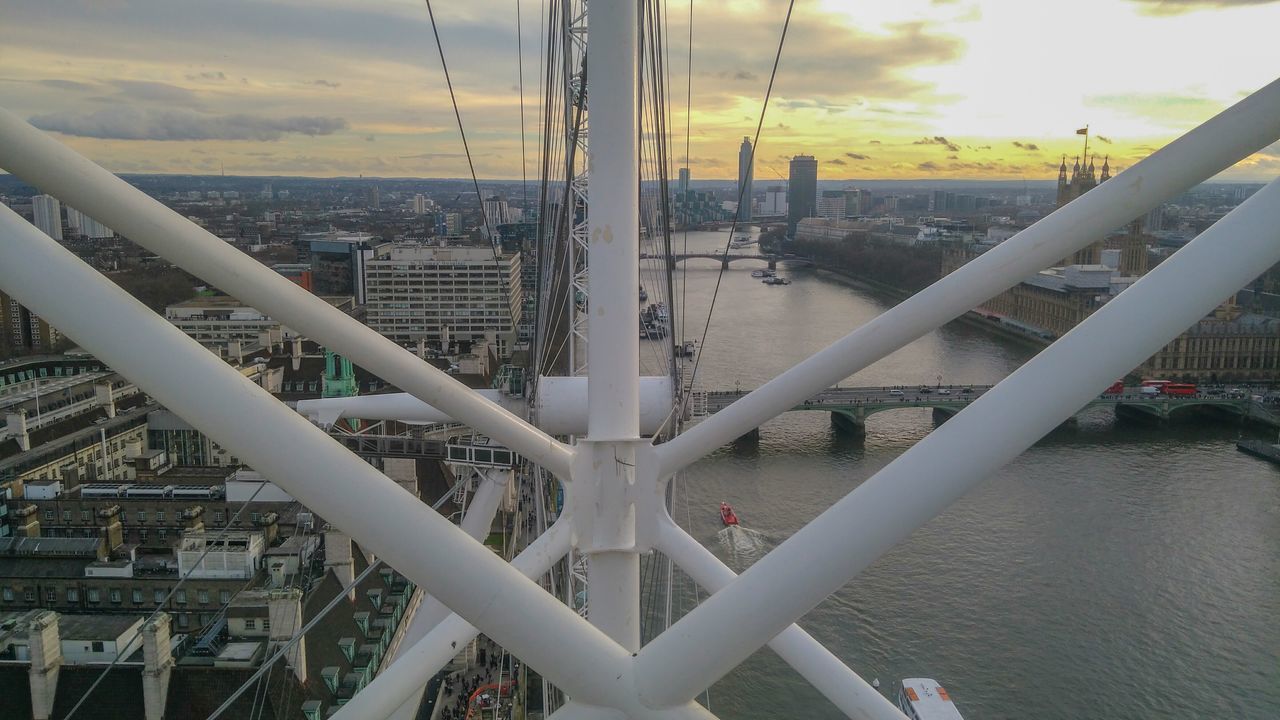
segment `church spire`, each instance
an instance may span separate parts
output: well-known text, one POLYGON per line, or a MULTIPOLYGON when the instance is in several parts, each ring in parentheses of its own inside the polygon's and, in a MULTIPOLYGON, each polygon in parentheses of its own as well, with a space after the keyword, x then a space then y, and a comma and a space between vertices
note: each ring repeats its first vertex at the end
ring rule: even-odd
POLYGON ((1104 163, 1102 167, 1101 173, 1100 182, 1105 181, 1110 178, 1109 155, 1104 157, 1104 163))

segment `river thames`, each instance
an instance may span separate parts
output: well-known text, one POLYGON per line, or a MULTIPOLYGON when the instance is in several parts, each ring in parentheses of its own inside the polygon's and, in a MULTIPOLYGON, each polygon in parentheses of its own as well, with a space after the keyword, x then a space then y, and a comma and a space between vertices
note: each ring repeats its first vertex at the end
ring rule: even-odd
MULTIPOLYGON (((1272 719, 1280 716, 1280 469, 1235 450, 1239 424, 1228 420, 1177 418, 1163 426, 1096 409, 1046 438, 918 531, 804 618, 800 624, 866 679, 879 678, 887 695, 901 677, 930 676, 946 686, 966 719, 1191 718, 1272 719)), ((933 429, 931 411, 911 408, 872 415, 861 438, 836 429, 823 412, 792 412, 762 426, 758 442, 726 447, 693 466, 680 477, 674 514, 699 539, 739 573, 933 429), (716 510, 721 499, 733 504, 746 530, 725 532, 716 510)), ((756 263, 737 263, 725 272, 698 374, 698 385, 708 389, 752 388, 892 306, 895 300, 825 272, 782 268, 792 285, 772 288, 749 276, 756 263)), ((955 322, 931 333, 845 381, 852 385, 985 384, 997 382, 1033 356, 1036 349, 955 322)), ((711 709, 731 718, 839 718, 843 715, 766 649, 710 689, 711 709)), ((718 263, 692 260, 687 277, 685 338, 699 337, 719 269, 718 263)), ((690 252, 723 248, 727 233, 689 233, 690 252)), ((659 364, 660 343, 643 343, 649 371, 659 364)))

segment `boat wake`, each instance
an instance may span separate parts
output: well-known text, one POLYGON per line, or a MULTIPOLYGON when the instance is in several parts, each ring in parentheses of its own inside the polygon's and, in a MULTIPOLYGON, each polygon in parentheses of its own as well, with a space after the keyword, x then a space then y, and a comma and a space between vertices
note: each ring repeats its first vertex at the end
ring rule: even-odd
POLYGON ((718 532, 717 537, 720 544, 734 559, 747 558, 753 558, 762 554, 766 546, 765 537, 763 533, 737 525, 731 525, 718 532))

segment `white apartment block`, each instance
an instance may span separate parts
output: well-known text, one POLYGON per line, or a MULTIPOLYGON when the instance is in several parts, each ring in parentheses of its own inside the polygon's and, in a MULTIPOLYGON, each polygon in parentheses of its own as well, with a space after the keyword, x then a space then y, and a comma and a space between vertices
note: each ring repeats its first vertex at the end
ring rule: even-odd
POLYGON ((431 341, 480 340, 488 333, 496 333, 500 356, 509 351, 521 314, 522 293, 519 254, 499 255, 490 246, 443 247, 409 243, 397 243, 378 248, 373 259, 366 264, 367 310, 366 323, 381 334, 401 344, 415 343, 420 339, 431 341))

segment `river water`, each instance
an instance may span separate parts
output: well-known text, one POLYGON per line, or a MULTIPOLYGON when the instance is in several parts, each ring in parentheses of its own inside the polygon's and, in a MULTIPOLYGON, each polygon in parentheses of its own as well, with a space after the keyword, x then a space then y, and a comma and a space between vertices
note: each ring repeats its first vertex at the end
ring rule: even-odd
MULTIPOLYGON (((944 684, 967 719, 1218 718, 1271 720, 1280 717, 1280 469, 1236 451, 1233 443, 1241 430, 1234 422, 1191 417, 1159 426, 1098 409, 1059 429, 914 534, 803 619, 800 624, 866 679, 879 678, 887 695, 896 679, 924 675, 944 684)), ((906 409, 871 416, 863 438, 835 430, 825 412, 793 412, 762 426, 758 443, 723 448, 683 473, 674 514, 701 542, 740 572, 933 429, 930 410, 906 409), (717 508, 721 499, 733 503, 746 529, 730 533, 721 528, 717 508)), ((738 263, 725 272, 698 374, 701 387, 725 389, 756 386, 892 306, 893 299, 815 270, 782 270, 794 284, 772 288, 749 276, 752 263, 738 263)), ((958 323, 929 334, 845 382, 862 385, 994 383, 1031 357, 1035 350, 958 323)), ((711 709, 726 718, 840 718, 840 713, 766 648, 710 689, 711 709)), ((699 336, 719 270, 717 262, 692 260, 687 271, 686 339, 699 336)), ((727 233, 689 233, 689 251, 723 248, 727 233)), ((650 369, 661 365, 657 342, 646 344, 650 369)), ((676 607, 693 605, 686 591, 676 607)))

